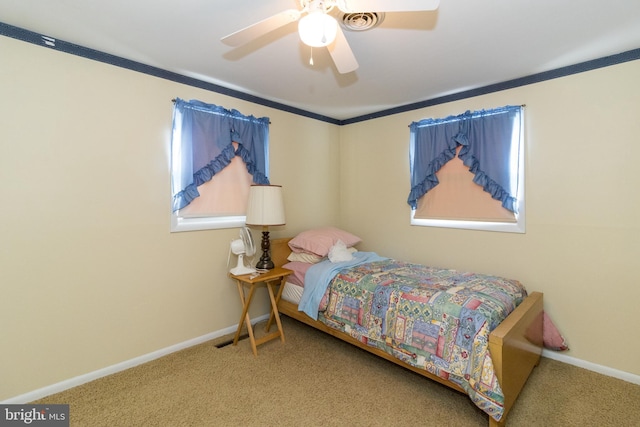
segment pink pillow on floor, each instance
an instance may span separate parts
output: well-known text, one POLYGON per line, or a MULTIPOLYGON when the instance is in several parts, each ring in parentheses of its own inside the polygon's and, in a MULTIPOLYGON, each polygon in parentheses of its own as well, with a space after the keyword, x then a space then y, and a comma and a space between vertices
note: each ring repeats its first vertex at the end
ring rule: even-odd
POLYGON ((564 338, 560 333, 555 325, 547 314, 548 313, 544 312, 543 323, 543 341, 544 347, 552 350, 559 351, 563 351, 568 350, 568 346, 564 338))

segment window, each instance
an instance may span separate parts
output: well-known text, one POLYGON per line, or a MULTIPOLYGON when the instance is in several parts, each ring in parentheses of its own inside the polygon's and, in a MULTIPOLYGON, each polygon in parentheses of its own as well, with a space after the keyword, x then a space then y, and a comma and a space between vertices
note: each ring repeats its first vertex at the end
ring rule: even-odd
POLYGON ((171 231, 184 231, 244 226, 248 192, 251 184, 268 184, 268 145, 269 119, 243 115, 236 111, 197 101, 186 101, 175 99, 171 148, 171 177, 172 199, 171 231))
POLYGON ((410 124, 410 148, 411 190, 408 200, 411 210, 411 224, 416 225, 525 233, 524 210, 524 158, 522 112, 523 107, 506 106, 498 109, 470 112, 441 119, 427 119, 410 124))

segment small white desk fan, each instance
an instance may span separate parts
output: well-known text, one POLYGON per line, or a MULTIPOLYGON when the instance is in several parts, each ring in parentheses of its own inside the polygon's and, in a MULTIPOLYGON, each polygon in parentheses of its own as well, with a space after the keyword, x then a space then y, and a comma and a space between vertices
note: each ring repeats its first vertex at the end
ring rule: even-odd
POLYGON ((251 257, 256 253, 256 249, 251 232, 246 226, 240 229, 240 235, 238 239, 233 240, 230 245, 230 250, 235 255, 237 255, 237 263, 236 267, 230 269, 230 273, 234 275, 242 275, 255 273, 257 269, 245 266, 244 261, 245 254, 247 257, 251 257))

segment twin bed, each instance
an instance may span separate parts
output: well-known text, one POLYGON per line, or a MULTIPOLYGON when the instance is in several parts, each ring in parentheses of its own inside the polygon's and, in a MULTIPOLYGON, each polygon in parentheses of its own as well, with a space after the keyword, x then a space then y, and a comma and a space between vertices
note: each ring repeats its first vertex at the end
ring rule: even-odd
POLYGON ((278 292, 278 309, 280 313, 302 322, 467 395, 481 409, 488 414, 490 427, 505 425, 507 415, 534 367, 538 364, 543 344, 543 295, 537 292, 527 292, 519 282, 499 277, 432 268, 382 257, 372 252, 358 252, 352 247, 360 241, 357 237, 338 229, 327 227, 304 232, 293 238, 271 240, 271 257, 276 265, 295 270, 278 292))

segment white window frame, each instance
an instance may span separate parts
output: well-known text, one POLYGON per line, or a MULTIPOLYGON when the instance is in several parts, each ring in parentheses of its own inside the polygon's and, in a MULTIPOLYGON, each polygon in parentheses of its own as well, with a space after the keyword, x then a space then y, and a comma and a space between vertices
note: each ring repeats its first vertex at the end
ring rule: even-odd
POLYGON ((171 214, 171 232, 179 232, 217 229, 236 228, 245 226, 246 216, 207 217, 196 217, 192 218, 179 216, 178 211, 171 214))

